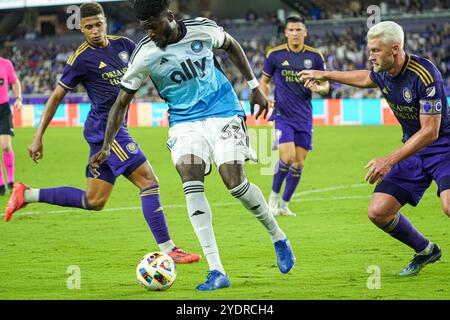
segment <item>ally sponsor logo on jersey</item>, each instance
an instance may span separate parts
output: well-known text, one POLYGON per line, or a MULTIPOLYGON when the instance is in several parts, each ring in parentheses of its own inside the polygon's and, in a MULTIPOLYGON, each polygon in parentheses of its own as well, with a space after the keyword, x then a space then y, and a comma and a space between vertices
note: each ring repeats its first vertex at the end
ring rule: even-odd
POLYGON ((173 71, 170 75, 171 80, 179 84, 183 82, 191 80, 198 77, 205 77, 206 61, 206 57, 202 58, 202 59, 195 61, 188 59, 180 64, 182 70, 173 71))

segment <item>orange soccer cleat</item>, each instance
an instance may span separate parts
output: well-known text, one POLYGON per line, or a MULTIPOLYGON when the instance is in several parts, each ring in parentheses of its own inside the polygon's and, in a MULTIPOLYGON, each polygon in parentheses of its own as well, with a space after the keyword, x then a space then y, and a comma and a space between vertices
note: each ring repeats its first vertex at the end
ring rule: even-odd
POLYGON ((20 209, 26 207, 27 203, 25 203, 24 196, 25 190, 29 189, 27 186, 20 182, 18 182, 14 184, 14 185, 11 196, 8 202, 5 212, 5 221, 8 222, 11 218, 14 213, 20 209))
POLYGON ((201 255, 197 254, 188 253, 180 248, 181 247, 175 247, 168 255, 173 259, 174 263, 179 264, 183 264, 197 262, 201 259, 201 255))

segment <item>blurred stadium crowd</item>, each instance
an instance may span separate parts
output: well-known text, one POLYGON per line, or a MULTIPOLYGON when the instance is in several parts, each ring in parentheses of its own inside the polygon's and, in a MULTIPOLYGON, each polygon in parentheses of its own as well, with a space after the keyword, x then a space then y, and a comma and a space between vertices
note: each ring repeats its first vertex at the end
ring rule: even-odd
MULTIPOLYGON (((366 47, 365 29, 360 31, 350 28, 339 34, 332 31, 327 32, 325 36, 311 36, 306 39, 307 44, 320 50, 325 56, 327 68, 334 70, 349 70, 371 68, 370 63, 368 63, 368 53, 366 47)), ((408 34, 406 49, 409 52, 423 56, 434 62, 438 67, 446 80, 446 85, 447 95, 450 96, 450 23, 447 23, 442 29, 438 29, 433 25, 426 26, 426 32, 408 34)), ((272 44, 257 42, 257 39, 243 43, 244 48, 256 74, 260 76, 264 65, 266 48, 283 43, 284 39, 281 34, 272 44)), ((363 90, 333 83, 330 97, 335 98, 360 98, 365 97, 376 98, 381 97, 381 93, 378 89, 363 90)), ((246 83, 233 68, 234 68, 227 59, 221 59, 224 70, 232 81, 235 88, 241 99, 245 100, 249 96, 250 92, 246 83)))
MULTIPOLYGON (((9 38, 4 39, 0 56, 8 57, 12 59, 22 83, 24 94, 50 95, 64 68, 65 62, 81 42, 79 38, 75 41, 61 41, 61 37, 42 37, 19 26, 9 38)), ((267 50, 285 42, 282 23, 278 20, 276 11, 259 16, 250 9, 239 22, 229 18, 209 17, 215 20, 226 29, 235 30, 232 34, 240 41, 257 76, 261 75, 267 50), (238 26, 242 24, 252 24, 254 28, 270 26, 276 30, 272 36, 261 39, 256 35, 252 38, 240 37, 238 26)), ((328 30, 320 36, 312 34, 305 39, 307 44, 320 50, 325 56, 328 69, 347 70, 369 68, 365 36, 367 29, 350 27, 342 30, 328 30)), ((446 82, 447 95, 450 96, 450 22, 438 27, 430 21, 420 32, 407 32, 406 51, 423 56, 434 62, 441 71, 446 82)), ((326 5, 327 1, 314 1, 318 5, 305 11, 298 0, 298 11, 311 20, 345 17, 353 17, 366 16, 360 1, 351 1, 337 11, 326 5)), ((414 0, 406 1, 397 0, 393 11, 415 14, 425 10, 434 11, 447 7, 449 1, 427 1, 414 0)), ((240 99, 245 100, 249 97, 250 91, 245 81, 226 58, 223 52, 218 51, 217 56, 225 72, 231 81, 240 99)), ((335 98, 359 98, 366 97, 377 98, 381 96, 379 90, 360 90, 346 86, 332 84, 332 89, 328 97, 335 98)), ((111 34, 128 36, 137 42, 142 32, 136 22, 123 23, 121 19, 109 20, 111 34)), ((158 99, 158 95, 151 82, 147 81, 137 94, 138 98, 149 100, 158 99)), ((70 37, 75 33, 79 36, 79 31, 71 31, 70 37)), ((77 92, 83 92, 81 85, 77 92)), ((188 17, 181 13, 179 17, 188 17)), ((308 26, 309 30, 315 26, 308 26)), ((246 33, 245 28, 241 32, 246 33)))

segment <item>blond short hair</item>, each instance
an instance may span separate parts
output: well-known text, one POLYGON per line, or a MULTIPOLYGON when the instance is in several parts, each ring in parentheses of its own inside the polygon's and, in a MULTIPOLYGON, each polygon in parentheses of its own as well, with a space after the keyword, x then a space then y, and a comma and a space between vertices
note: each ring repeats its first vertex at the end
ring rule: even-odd
POLYGON ((402 27, 398 24, 392 21, 383 21, 371 27, 368 32, 367 37, 367 41, 377 38, 381 39, 387 44, 399 44, 401 49, 405 48, 404 47, 404 32, 402 27))

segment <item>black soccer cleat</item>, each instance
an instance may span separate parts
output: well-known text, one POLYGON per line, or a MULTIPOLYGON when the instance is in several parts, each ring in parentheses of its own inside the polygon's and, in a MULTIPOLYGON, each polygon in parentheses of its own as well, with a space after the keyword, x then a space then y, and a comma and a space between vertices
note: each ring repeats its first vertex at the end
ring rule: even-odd
POLYGON ((8 189, 11 194, 14 187, 14 182, 9 182, 8 185, 8 189))
POLYGON ((427 255, 418 255, 416 254, 409 264, 401 271, 399 275, 402 276, 413 276, 418 275, 422 268, 426 266, 428 264, 433 263, 441 259, 442 253, 441 249, 435 244, 433 244, 433 249, 431 253, 427 255))
POLYGON ((6 192, 6 189, 4 185, 1 185, 0 188, 0 196, 5 196, 6 192))

